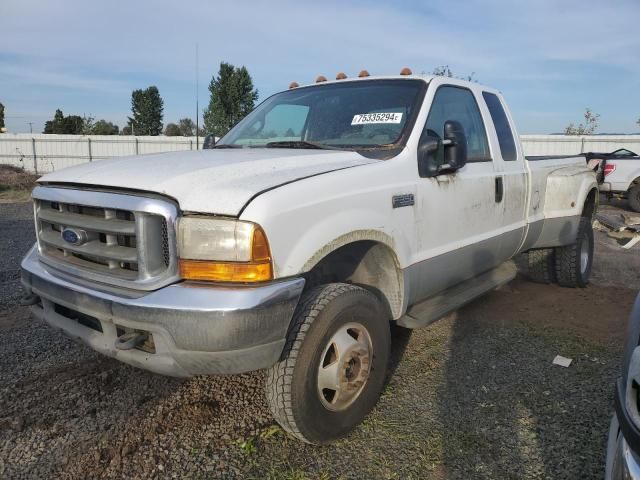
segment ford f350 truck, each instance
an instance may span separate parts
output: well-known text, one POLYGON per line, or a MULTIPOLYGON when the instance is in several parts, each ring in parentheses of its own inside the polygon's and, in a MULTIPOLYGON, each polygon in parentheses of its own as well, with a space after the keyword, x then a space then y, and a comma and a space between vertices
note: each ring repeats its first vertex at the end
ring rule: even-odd
POLYGON ((344 435, 357 425, 376 403, 385 381, 391 341, 390 324, 412 329, 422 327, 517 275, 512 257, 529 251, 529 274, 536 280, 580 288, 588 283, 593 255, 592 218, 597 206, 597 181, 582 157, 525 159, 512 118, 498 90, 451 78, 407 74, 395 76, 363 76, 292 87, 268 98, 210 149, 106 160, 46 174, 33 192, 37 243, 22 262, 22 279, 35 316, 106 355, 152 372, 175 376, 234 373, 266 369, 267 400, 275 418, 287 431, 306 442, 323 443, 344 435))

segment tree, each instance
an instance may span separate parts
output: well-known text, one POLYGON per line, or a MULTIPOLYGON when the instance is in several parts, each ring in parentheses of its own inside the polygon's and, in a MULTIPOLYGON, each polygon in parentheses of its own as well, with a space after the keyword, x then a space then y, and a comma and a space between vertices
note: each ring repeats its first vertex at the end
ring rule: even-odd
POLYGON ((173 123, 168 123, 165 129, 165 135, 168 136, 181 136, 182 134, 180 127, 177 124, 173 123))
POLYGON ((64 116, 63 112, 59 109, 57 109, 52 120, 50 120, 45 123, 45 127, 43 133, 48 134, 65 134, 80 135, 84 133, 84 125, 85 125, 83 117, 76 115, 64 116))
POLYGON ((4 111, 5 109, 4 105, 0 102, 0 133, 5 127, 5 115, 4 111))
POLYGON ((432 72, 432 75, 448 77, 449 78, 455 78, 468 81, 476 81, 474 77, 475 71, 465 77, 458 76, 454 74, 448 65, 437 66, 432 72))
POLYGON ((61 133, 63 129, 64 116, 63 112, 58 108, 55 112, 53 120, 46 121, 45 126, 43 132, 44 134, 48 134, 61 133))
POLYGON ((93 126, 91 133, 95 135, 118 135, 119 131, 119 127, 111 122, 101 119, 96 122, 93 126))
POLYGON ((576 126, 572 123, 565 127, 564 134, 567 135, 593 135, 598 127, 598 120, 600 115, 591 111, 590 108, 586 108, 584 115, 585 122, 580 124, 576 126))
POLYGON ((180 132, 181 136, 194 136, 196 127, 194 121, 189 118, 183 118, 179 120, 178 125, 180 132))
POLYGON ((71 115, 64 118, 63 127, 63 134, 80 135, 84 134, 84 118, 77 115, 71 115))
POLYGON ((95 124, 95 119, 93 116, 89 115, 90 116, 83 115, 82 119, 83 121, 82 130, 82 134, 85 135, 89 135, 93 133, 93 131, 95 124))
POLYGON ((163 101, 156 86, 151 86, 144 90, 140 89, 132 91, 131 107, 132 113, 132 117, 128 117, 128 125, 132 130, 133 134, 140 135, 152 135, 156 136, 162 134, 163 124, 163 101))
POLYGON ((210 97, 209 105, 204 113, 204 122, 206 131, 217 136, 222 136, 228 132, 230 128, 252 111, 258 96, 258 91, 254 88, 250 74, 244 66, 237 68, 227 62, 222 62, 217 76, 213 77, 209 85, 210 97))

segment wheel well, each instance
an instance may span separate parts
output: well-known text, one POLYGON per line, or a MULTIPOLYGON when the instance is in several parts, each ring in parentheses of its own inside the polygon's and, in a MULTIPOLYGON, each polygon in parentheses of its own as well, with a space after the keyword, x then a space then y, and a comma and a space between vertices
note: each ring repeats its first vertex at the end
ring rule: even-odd
POLYGON ((344 245, 328 254, 323 258, 309 271, 305 274, 306 280, 305 291, 318 285, 337 282, 349 283, 359 285, 373 292, 381 301, 385 307, 390 318, 399 318, 402 312, 403 298, 403 276, 396 257, 394 253, 388 246, 376 241, 363 240, 344 245))
POLYGON ((640 185, 640 177, 636 177, 632 182, 631 181, 630 188, 636 185, 640 185))
POLYGON ((598 198, 598 194, 597 189, 592 189, 586 197, 581 216, 592 219, 594 218, 597 208, 598 198))

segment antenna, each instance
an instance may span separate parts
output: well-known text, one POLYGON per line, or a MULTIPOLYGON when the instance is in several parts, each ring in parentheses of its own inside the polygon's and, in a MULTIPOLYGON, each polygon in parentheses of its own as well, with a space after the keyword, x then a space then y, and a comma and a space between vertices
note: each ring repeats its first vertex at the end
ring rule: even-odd
POLYGON ((199 148, 199 53, 198 44, 196 41, 196 63, 195 67, 196 73, 196 150, 200 149, 199 148))

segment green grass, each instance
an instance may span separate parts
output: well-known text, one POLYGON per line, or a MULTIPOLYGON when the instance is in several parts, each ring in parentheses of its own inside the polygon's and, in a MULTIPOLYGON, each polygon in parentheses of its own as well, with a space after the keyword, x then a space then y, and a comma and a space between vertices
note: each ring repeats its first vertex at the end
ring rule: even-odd
POLYGON ((10 188, 5 185, 0 185, 0 201, 5 202, 25 202, 30 200, 31 194, 31 189, 18 189, 10 188))

